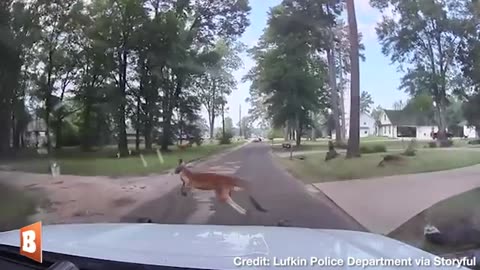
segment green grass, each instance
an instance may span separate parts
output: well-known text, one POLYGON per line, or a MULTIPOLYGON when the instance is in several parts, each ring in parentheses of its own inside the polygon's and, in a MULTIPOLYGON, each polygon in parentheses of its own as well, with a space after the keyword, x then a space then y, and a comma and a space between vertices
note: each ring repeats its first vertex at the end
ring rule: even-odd
POLYGON ((427 222, 432 224, 440 228, 446 228, 461 225, 466 221, 473 222, 480 220, 480 208, 477 207, 480 203, 480 188, 476 188, 444 200, 436 204, 408 221, 387 236, 420 248, 432 253, 437 254, 448 253, 466 249, 471 247, 448 246, 444 247, 436 246, 425 241, 423 234, 423 229, 427 222))
POLYGON ((428 150, 420 150, 415 157, 405 157, 405 163, 401 164, 389 164, 384 167, 377 166, 382 159, 385 153, 377 154, 363 154, 361 158, 347 159, 343 156, 327 162, 324 161, 325 153, 313 154, 305 156, 305 160, 283 158, 279 158, 280 161, 292 174, 308 183, 312 183, 365 178, 384 176, 445 170, 468 166, 480 163, 480 151, 470 151, 454 150, 450 151, 428 150))
MULTIPOLYGON (((180 157, 187 162, 193 160, 206 157, 220 152, 226 149, 239 145, 244 142, 236 142, 229 145, 207 144, 200 146, 194 146, 183 151, 178 150, 175 146, 170 147, 173 151, 161 154, 165 163, 160 162, 155 152, 144 153, 144 157, 148 165, 145 169, 139 156, 131 156, 118 159, 116 156, 117 151, 113 148, 108 148, 93 152, 81 152, 76 148, 66 149, 56 152, 55 158, 60 166, 61 170, 61 174, 65 174, 91 176, 97 175, 106 176, 119 176, 144 175, 154 173, 161 173, 176 166, 180 157)), ((9 160, 1 162, 2 167, 6 169, 38 173, 49 173, 49 160, 45 157, 33 157, 23 156, 13 161, 9 160)))
MULTIPOLYGON (((395 139, 384 137, 380 137, 372 136, 370 137, 361 138, 360 142, 362 146, 368 146, 372 144, 378 145, 379 144, 385 145, 388 150, 402 149, 406 149, 412 140, 407 138, 403 140, 399 139, 395 139)), ((294 146, 293 151, 319 151, 328 150, 328 139, 319 139, 316 141, 303 141, 302 139, 302 144, 298 147, 294 146)), ((461 147, 476 148, 480 148, 480 145, 469 145, 467 140, 455 139, 452 147, 461 147)), ((277 152, 283 152, 288 150, 283 149, 281 145, 284 141, 282 140, 280 141, 275 141, 274 145, 272 145, 272 151, 277 152)), ((428 141, 416 141, 417 148, 428 148, 428 141)))
POLYGON ((5 231, 14 229, 18 229, 19 227, 24 226, 28 223, 28 217, 35 213, 35 200, 28 194, 10 186, 4 184, 0 184, 0 231, 5 231))

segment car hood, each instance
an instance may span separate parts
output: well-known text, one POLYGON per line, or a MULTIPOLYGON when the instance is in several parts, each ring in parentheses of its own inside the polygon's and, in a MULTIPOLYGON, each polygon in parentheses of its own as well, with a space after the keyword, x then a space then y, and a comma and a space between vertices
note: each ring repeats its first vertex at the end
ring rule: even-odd
MULTIPOLYGON (((281 263, 288 268, 302 269, 319 268, 312 260, 322 263, 324 269, 353 269, 353 260, 362 260, 401 259, 412 260, 409 269, 430 269, 438 258, 433 255, 395 240, 379 235, 369 233, 349 231, 284 227, 240 226, 193 225, 133 224, 69 224, 43 226, 42 237, 43 251, 115 261, 145 264, 210 269, 238 269, 239 263, 246 267, 249 259, 256 259, 249 269, 266 269, 281 263), (416 264, 415 259, 422 259, 432 262, 430 266, 423 267, 416 264), (338 265, 339 259, 343 259, 343 267, 338 265)), ((19 230, 0 233, 0 244, 15 246, 19 246, 19 230)), ((381 269, 397 269, 400 267, 384 265, 381 269)), ((379 267, 381 262, 368 261, 379 267)), ((450 269, 444 265, 441 269, 450 269)))

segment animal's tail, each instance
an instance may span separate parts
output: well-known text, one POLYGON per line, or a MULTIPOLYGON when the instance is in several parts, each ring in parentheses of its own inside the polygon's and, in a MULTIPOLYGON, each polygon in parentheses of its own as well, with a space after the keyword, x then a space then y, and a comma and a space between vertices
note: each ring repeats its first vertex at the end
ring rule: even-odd
POLYGON ((258 211, 263 212, 269 212, 261 206, 250 194, 249 197, 249 198, 251 202, 258 211))

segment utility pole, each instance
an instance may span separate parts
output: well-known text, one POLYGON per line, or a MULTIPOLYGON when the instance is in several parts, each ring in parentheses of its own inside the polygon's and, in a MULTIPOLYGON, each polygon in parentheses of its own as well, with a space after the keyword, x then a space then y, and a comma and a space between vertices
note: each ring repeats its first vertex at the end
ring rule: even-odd
POLYGON ((239 136, 242 137, 242 125, 241 110, 241 103, 239 106, 239 136))

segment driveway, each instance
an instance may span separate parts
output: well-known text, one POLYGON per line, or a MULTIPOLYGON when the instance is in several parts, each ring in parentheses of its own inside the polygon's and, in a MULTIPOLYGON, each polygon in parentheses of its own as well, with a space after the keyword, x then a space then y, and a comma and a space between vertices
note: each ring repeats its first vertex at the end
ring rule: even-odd
POLYGON ((438 172, 403 175, 367 179, 332 182, 313 184, 317 189, 323 192, 350 215, 371 232, 382 234, 388 234, 413 217, 437 203, 452 196, 480 187, 480 165, 470 167, 438 172))
MULTIPOLYGON (((264 213, 252 211, 251 215, 247 216, 240 215, 228 205, 218 204, 212 191, 195 191, 187 197, 180 196, 179 186, 167 194, 157 198, 134 210, 124 217, 123 221, 131 222, 141 217, 149 217, 156 223, 238 225, 270 225, 274 226, 283 221, 290 226, 316 228, 359 230, 365 229, 328 199, 325 195, 317 192, 314 196, 306 189, 304 184, 292 177, 281 168, 276 165, 271 157, 270 146, 265 143, 253 143, 218 158, 196 165, 193 170, 210 171, 239 176, 251 182, 253 187, 253 196, 270 212, 264 213)), ((252 208, 244 192, 233 193, 234 200, 246 208, 252 208)))

